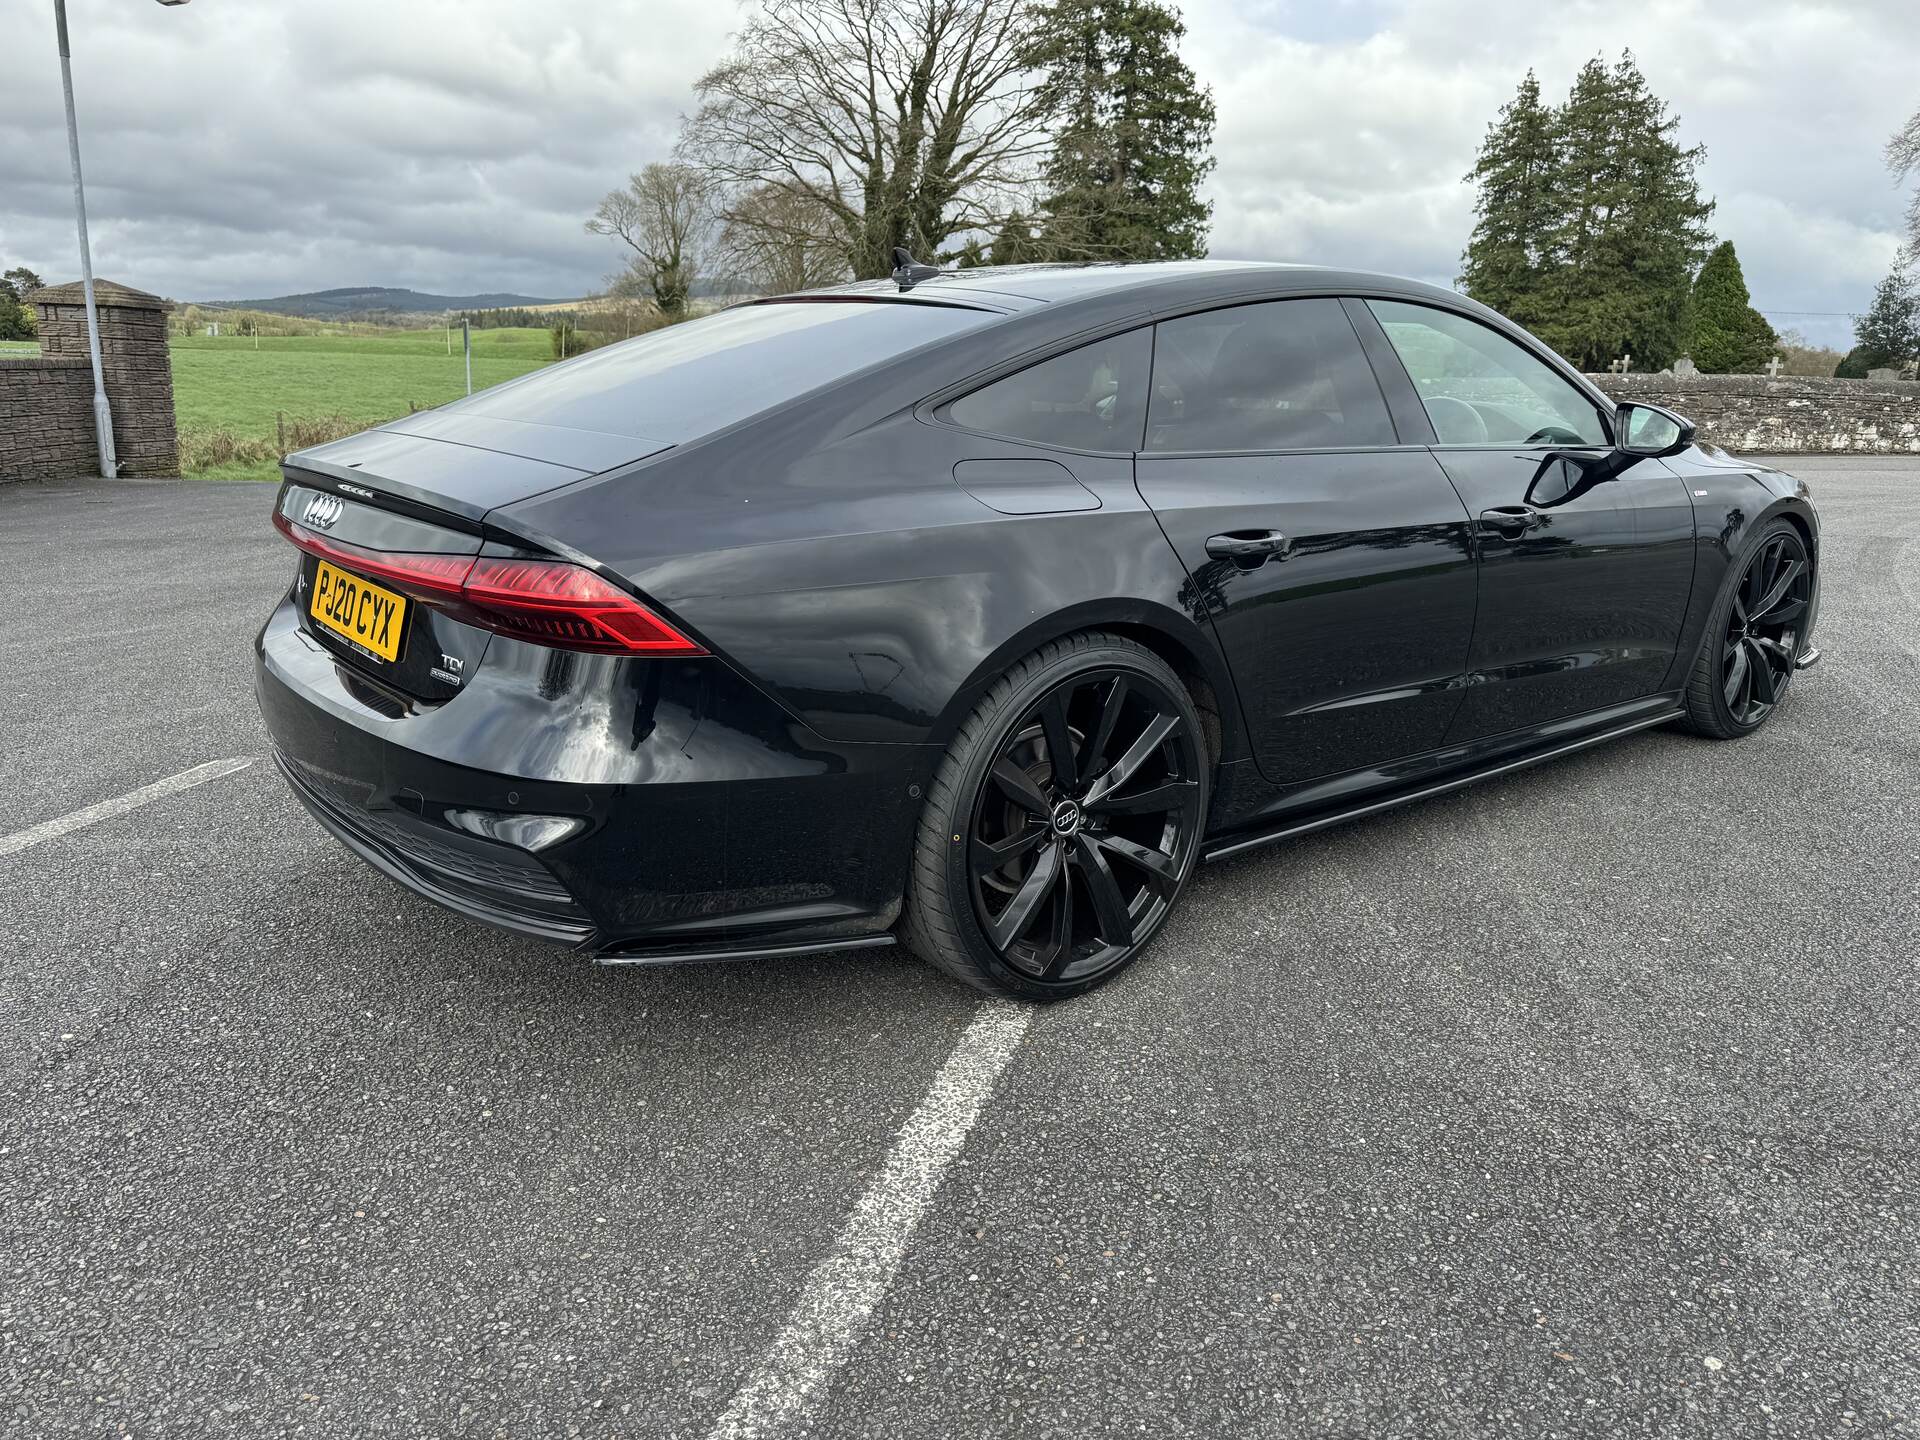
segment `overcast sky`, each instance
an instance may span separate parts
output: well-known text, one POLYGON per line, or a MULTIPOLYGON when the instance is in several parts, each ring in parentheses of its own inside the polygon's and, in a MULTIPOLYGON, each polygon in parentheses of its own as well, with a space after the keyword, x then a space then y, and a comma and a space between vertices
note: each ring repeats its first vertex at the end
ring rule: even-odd
MULTIPOLYGON (((695 76, 721 56, 744 11, 734 0, 208 0, 169 9, 147 0, 69 0, 97 273, 181 299, 241 298, 370 283, 456 294, 500 289, 567 298, 597 287, 618 257, 581 226, 602 193, 631 169, 668 155, 695 76)), ((1556 101, 1585 57, 1630 46, 1692 141, 1708 146, 1703 185, 1720 202, 1713 226, 1737 245, 1755 301, 1782 327, 1837 344, 1851 333, 1843 313, 1862 309, 1896 253, 1904 200, 1880 161, 1885 140, 1920 103, 1920 3, 1886 0, 1193 0, 1185 53, 1218 102, 1212 254, 1348 264, 1450 283, 1471 223, 1467 170, 1486 125, 1530 66, 1556 101)), ((50 0, 8 0, 0 104, 0 267, 24 262, 53 281, 78 274, 50 0)))

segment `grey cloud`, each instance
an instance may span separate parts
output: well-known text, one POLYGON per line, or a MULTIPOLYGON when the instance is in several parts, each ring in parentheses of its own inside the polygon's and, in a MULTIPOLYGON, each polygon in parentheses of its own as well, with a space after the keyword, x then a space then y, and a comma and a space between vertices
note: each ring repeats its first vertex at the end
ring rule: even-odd
MULTIPOLYGON (((716 60, 745 12, 730 0, 200 0, 173 9, 133 0, 70 0, 97 263, 103 273, 189 299, 368 283, 574 295, 596 286, 619 257, 581 224, 601 194, 630 170, 669 153, 696 74, 716 60)), ((1529 65, 1555 93, 1588 55, 1629 47, 1710 155, 1702 178, 1721 203, 1715 226, 1738 245, 1757 301, 1773 310, 1859 310, 1894 253, 1904 200, 1879 165, 1881 143, 1919 101, 1920 5, 1802 0, 1333 0, 1189 0, 1187 54, 1218 100, 1215 254, 1337 262, 1449 281, 1472 218, 1464 174, 1487 123, 1529 65)), ((76 269, 49 6, 32 2, 11 19, 7 85, 0 87, 0 255, 57 276, 76 269)), ((1847 320, 1780 317, 1821 339, 1844 340, 1847 320)))

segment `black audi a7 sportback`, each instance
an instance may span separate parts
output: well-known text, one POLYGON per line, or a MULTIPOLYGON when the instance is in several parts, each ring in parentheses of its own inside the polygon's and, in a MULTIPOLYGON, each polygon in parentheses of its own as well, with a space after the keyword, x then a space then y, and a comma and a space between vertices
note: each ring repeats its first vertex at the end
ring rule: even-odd
POLYGON ((1652 405, 1615 405, 1529 333, 1455 293, 1397 279, 1320 268, 1228 263, 991 268, 940 274, 905 261, 896 278, 756 301, 587 354, 458 402, 288 457, 274 521, 300 551, 294 580, 257 639, 257 692, 286 779, 323 826, 378 870, 458 912, 615 962, 686 961, 900 944, 987 992, 1046 1000, 1088 990, 1129 964, 1164 924, 1196 864, 1671 721, 1725 740, 1764 726, 1814 652, 1820 529, 1804 486, 1782 473, 1695 443, 1691 424, 1652 405))

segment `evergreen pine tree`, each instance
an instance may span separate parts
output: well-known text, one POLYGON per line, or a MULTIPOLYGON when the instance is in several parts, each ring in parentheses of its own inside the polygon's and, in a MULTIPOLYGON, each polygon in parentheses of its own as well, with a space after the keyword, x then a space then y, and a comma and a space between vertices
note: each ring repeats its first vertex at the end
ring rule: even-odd
POLYGON ((1056 122, 1055 142, 1044 171, 1047 219, 1039 243, 1046 258, 1066 260, 1133 260, 1203 257, 1211 206, 1197 194, 1214 163, 1209 152, 1215 116, 1212 98, 1177 52, 1184 26, 1176 9, 1153 0, 1056 0, 1039 8, 1027 62, 1043 74, 1040 101, 1056 122))
POLYGON ((1710 240, 1705 223, 1714 206, 1700 195, 1696 175, 1705 150, 1678 145, 1679 122, 1649 88, 1629 53, 1611 68, 1598 57, 1583 66, 1563 106, 1542 112, 1535 87, 1525 84, 1491 128, 1471 178, 1478 182, 1478 220, 1461 279, 1469 292, 1527 324, 1577 364, 1592 371, 1627 352, 1638 366, 1656 368, 1670 363, 1685 349, 1690 328, 1692 279, 1710 240))
POLYGON ((1038 247, 1029 221, 1019 210, 1015 210, 1006 219, 988 251, 988 263, 996 265, 1029 264, 1039 259, 1038 247))
POLYGON ((1856 319, 1855 328, 1856 347, 1847 360, 1856 362, 1862 374, 1869 368, 1897 368, 1920 355, 1920 298, 1902 259, 1877 287, 1870 310, 1856 319))
POLYGON ((1477 185, 1476 224, 1464 255, 1459 284, 1467 295, 1526 324, 1537 322, 1544 268, 1542 248, 1556 221, 1554 186, 1555 147, 1552 109, 1541 104, 1538 80, 1530 70, 1515 95, 1489 127, 1474 168, 1465 178, 1477 185))
POLYGON ((1754 373, 1762 369, 1780 343, 1769 323, 1753 308, 1733 244, 1724 240, 1712 251, 1695 280, 1692 295, 1693 330, 1690 355, 1700 370, 1706 373, 1754 373))

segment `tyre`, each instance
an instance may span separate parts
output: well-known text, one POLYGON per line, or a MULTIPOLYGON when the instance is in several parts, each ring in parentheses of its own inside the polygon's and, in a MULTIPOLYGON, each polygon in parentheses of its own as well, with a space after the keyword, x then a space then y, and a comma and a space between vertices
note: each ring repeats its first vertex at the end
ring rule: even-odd
POLYGON ((1758 731, 1779 707, 1794 676, 1812 596, 1813 567, 1801 532, 1791 522, 1777 519, 1764 526, 1740 554, 1733 583, 1718 600, 1687 687, 1685 726, 1695 733, 1719 739, 1736 739, 1758 731))
POLYGON ((995 683, 961 727, 933 780, 919 826, 906 899, 903 936, 909 948, 946 973, 990 995, 1054 1001, 1089 990, 1129 966, 1168 918, 1197 861, 1209 792, 1209 762, 1199 716, 1181 679, 1152 651, 1119 636, 1095 632, 1058 639, 1017 663, 995 683))

